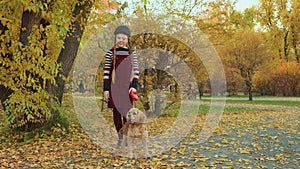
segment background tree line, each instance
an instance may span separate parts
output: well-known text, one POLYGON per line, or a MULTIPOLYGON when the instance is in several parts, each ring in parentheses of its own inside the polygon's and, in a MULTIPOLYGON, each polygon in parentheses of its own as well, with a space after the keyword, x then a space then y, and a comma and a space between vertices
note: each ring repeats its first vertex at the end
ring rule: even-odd
MULTIPOLYGON (((27 1, 16 0, 0 2, 0 43, 1 47, 0 62, 0 97, 3 109, 2 115, 8 126, 30 130, 56 120, 62 117, 60 106, 62 102, 65 84, 70 82, 76 56, 81 55, 103 55, 109 46, 103 46, 101 42, 105 40, 96 38, 90 49, 80 52, 83 47, 94 33, 108 23, 119 18, 125 18, 126 22, 138 18, 154 20, 161 26, 153 29, 164 29, 165 15, 185 19, 184 23, 174 24, 174 28, 168 28, 174 34, 179 33, 185 24, 191 24, 203 32, 213 44, 223 62, 226 74, 226 83, 228 91, 220 91, 220 95, 226 92, 231 95, 243 92, 248 94, 251 101, 254 92, 263 95, 299 96, 300 90, 299 48, 300 23, 299 18, 300 2, 296 0, 260 0, 259 6, 254 6, 243 11, 237 11, 234 7, 235 2, 228 0, 205 1, 201 0, 180 2, 168 0, 162 2, 150 1, 136 1, 132 4, 93 0, 75 1, 68 0, 60 1, 45 1, 41 0, 27 1), (163 6, 154 5, 158 3, 163 6)), ((132 38, 136 50, 152 47, 160 49, 160 52, 146 53, 156 57, 158 62, 151 64, 176 64, 181 61, 172 58, 171 53, 175 53, 190 66, 197 81, 197 86, 191 85, 192 90, 196 90, 200 97, 205 92, 211 93, 208 74, 201 61, 194 61, 195 53, 177 40, 169 40, 168 37, 146 34, 139 34, 132 38)), ((146 97, 152 89, 162 90, 167 86, 173 86, 174 99, 179 91, 176 81, 163 70, 148 69, 141 74, 141 83, 143 87, 140 92, 146 97)), ((90 67, 99 71, 94 77, 97 82, 96 90, 101 94, 101 65, 95 65, 90 67)), ((88 70, 82 66, 81 80, 90 78, 88 70)), ((76 62, 89 62, 88 58, 84 60, 77 59, 76 62)), ((131 25, 132 30, 140 28, 137 26, 131 25)), ((147 60, 141 60, 142 64, 147 64, 147 60)), ((87 86, 91 83, 86 80, 87 86)))

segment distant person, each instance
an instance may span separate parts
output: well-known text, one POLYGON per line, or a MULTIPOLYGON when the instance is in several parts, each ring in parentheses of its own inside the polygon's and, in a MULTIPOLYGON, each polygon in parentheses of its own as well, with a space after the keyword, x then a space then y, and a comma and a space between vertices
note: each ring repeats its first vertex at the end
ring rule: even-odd
POLYGON ((79 86, 79 91, 80 93, 84 93, 84 84, 82 80, 81 79, 79 86))

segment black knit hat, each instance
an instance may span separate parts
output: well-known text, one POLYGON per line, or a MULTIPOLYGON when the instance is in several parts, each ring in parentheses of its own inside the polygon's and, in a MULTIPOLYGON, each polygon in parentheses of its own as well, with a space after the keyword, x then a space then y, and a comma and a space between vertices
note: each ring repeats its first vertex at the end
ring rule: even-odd
POLYGON ((115 35, 121 33, 127 35, 129 38, 131 34, 131 33, 129 28, 127 26, 123 25, 119 26, 118 26, 115 31, 114 34, 115 35))

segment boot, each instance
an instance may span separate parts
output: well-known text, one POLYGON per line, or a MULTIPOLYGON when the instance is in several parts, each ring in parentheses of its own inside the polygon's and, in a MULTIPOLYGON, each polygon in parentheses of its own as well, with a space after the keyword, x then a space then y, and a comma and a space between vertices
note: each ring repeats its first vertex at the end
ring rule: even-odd
POLYGON ((120 146, 122 145, 123 139, 123 135, 119 133, 118 134, 118 141, 117 145, 120 146))

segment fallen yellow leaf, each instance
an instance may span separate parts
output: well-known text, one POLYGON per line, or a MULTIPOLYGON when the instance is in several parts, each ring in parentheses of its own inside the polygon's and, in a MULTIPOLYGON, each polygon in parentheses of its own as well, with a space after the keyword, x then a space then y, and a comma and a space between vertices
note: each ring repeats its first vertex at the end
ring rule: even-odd
POLYGON ((260 145, 256 145, 256 149, 260 151, 261 149, 262 151, 262 147, 260 145))

